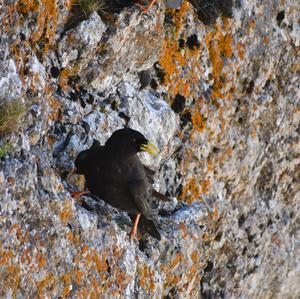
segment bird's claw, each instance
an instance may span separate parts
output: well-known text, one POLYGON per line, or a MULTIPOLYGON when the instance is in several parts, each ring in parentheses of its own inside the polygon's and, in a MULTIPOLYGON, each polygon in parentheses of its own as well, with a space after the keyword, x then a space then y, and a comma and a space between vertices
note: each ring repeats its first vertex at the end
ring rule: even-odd
POLYGON ((86 191, 80 191, 78 192, 70 192, 72 198, 77 199, 81 196, 90 192, 86 191))

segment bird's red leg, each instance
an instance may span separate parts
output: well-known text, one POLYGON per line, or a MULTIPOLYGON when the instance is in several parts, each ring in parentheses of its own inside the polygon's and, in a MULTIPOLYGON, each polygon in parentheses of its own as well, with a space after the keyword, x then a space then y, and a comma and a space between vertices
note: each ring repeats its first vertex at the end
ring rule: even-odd
POLYGON ((70 192, 71 196, 72 197, 76 199, 85 194, 89 193, 89 191, 81 191, 77 192, 70 192))
POLYGON ((154 5, 157 0, 151 0, 150 4, 149 5, 145 7, 145 6, 139 3, 138 4, 138 0, 136 1, 136 5, 137 5, 142 9, 142 13, 147 13, 150 8, 154 5))
POLYGON ((133 228, 130 235, 131 239, 132 240, 135 236, 137 234, 137 230, 139 221, 141 214, 140 212, 139 215, 138 213, 135 219, 133 228))
POLYGON ((150 8, 154 5, 157 0, 152 0, 148 6, 143 9, 142 13, 147 13, 150 8))

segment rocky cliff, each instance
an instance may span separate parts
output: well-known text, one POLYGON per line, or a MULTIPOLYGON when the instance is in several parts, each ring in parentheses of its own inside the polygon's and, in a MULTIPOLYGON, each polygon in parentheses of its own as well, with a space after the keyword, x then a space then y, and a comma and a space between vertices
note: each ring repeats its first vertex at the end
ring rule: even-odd
POLYGON ((220 1, 214 1, 214 15, 203 0, 202 15, 197 14, 189 2, 185 2, 179 10, 166 10, 161 0, 146 14, 141 14, 140 8, 130 1, 117 1, 107 7, 99 0, 85 0, 74 2, 66 0, 5 0, 0 6, 1 40, 0 59, 0 296, 6 298, 296 298, 300 296, 300 17, 300 2, 293 0, 227 1, 226 15, 220 1), (144 164, 156 171, 154 187, 171 197, 171 202, 161 206, 162 211, 156 220, 163 238, 159 242, 143 232, 134 242, 130 240, 131 221, 127 214, 114 209, 97 198, 83 197, 77 201, 70 197, 70 191, 81 190, 85 184, 82 176, 72 174, 76 154, 98 140, 103 144, 112 132, 126 125, 137 129, 160 148, 160 154, 153 158, 145 154, 141 155, 144 164))

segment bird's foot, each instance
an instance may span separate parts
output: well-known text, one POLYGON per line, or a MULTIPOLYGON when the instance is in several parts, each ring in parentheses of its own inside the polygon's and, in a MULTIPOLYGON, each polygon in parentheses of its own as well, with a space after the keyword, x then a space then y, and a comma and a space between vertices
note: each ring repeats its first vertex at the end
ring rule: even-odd
POLYGON ((145 7, 145 6, 137 2, 137 3, 135 4, 139 6, 141 10, 141 14, 147 14, 148 12, 155 3, 157 0, 151 0, 150 4, 149 5, 145 7))
POLYGON ((77 192, 70 192, 72 198, 73 197, 75 199, 77 199, 81 196, 85 194, 89 193, 89 191, 81 191, 77 192))
POLYGON ((141 214, 137 214, 136 218, 135 219, 133 228, 130 235, 131 240, 133 240, 137 234, 137 230, 139 221, 141 214))

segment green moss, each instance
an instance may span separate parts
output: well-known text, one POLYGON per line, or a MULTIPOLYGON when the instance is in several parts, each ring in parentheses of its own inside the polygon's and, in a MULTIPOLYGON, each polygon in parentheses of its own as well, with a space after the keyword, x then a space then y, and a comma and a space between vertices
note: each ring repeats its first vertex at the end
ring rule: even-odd
POLYGON ((0 135, 1 137, 9 134, 16 131, 19 128, 21 119, 26 110, 24 105, 19 101, 15 100, 16 101, 2 101, 4 100, 0 101, 0 135))

